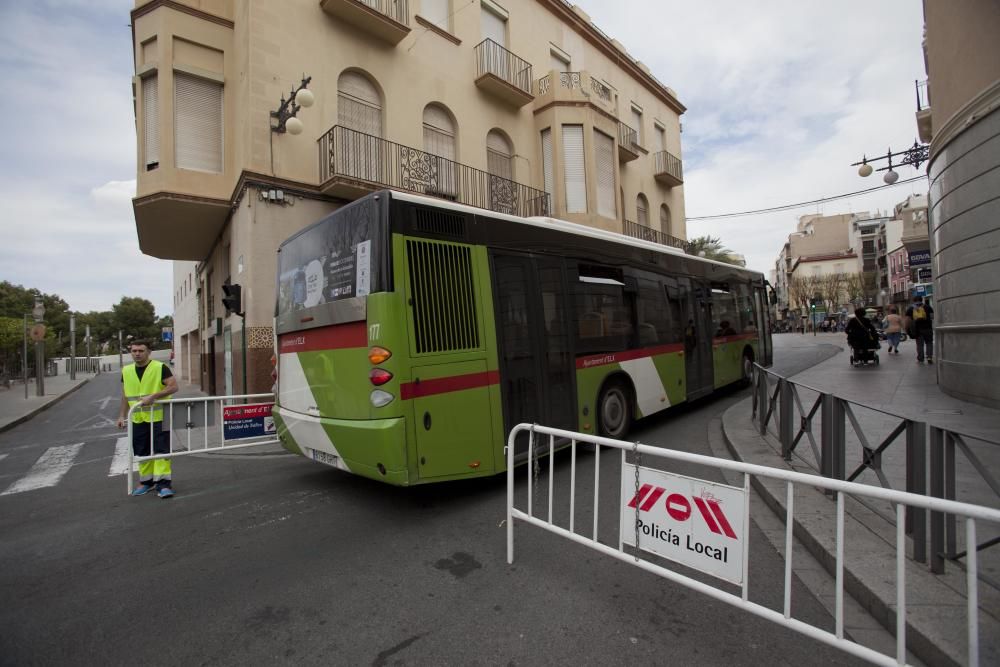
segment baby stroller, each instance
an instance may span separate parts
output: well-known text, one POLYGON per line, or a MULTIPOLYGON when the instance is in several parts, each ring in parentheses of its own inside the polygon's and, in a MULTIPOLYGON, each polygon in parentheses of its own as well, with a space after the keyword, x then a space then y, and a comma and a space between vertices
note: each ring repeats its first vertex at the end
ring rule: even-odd
POLYGON ((848 322, 847 331, 848 343, 851 348, 850 362, 852 366, 866 365, 872 363, 879 366, 879 359, 877 351, 880 347, 877 333, 872 326, 865 326, 857 317, 848 322))

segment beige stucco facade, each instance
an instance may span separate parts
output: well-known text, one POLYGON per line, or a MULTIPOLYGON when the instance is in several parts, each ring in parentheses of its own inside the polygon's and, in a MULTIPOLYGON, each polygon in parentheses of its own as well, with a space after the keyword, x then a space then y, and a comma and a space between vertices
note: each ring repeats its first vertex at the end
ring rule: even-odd
POLYGON ((949 394, 994 407, 1000 407, 1000 385, 996 382, 1000 361, 996 351, 1000 342, 1000 141, 1000 23, 1000 4, 993 0, 968 0, 958 3, 924 0, 926 62, 930 108, 917 113, 917 125, 930 126, 929 199, 930 247, 934 287, 936 365, 940 387, 949 394))
POLYGON ((133 11, 137 149, 137 192, 134 205, 140 249, 151 256, 197 262, 202 383, 208 390, 241 385, 241 318, 225 313, 220 300, 224 281, 241 284, 246 313, 249 390, 268 389, 276 247, 282 240, 351 199, 384 187, 439 194, 483 208, 523 214, 542 214, 669 243, 686 238, 679 118, 685 110, 674 92, 592 24, 584 12, 559 0, 481 0, 471 3, 442 0, 290 0, 277 3, 243 0, 138 0, 133 11), (305 77, 316 103, 297 112, 303 133, 274 132, 272 114, 305 77), (433 172, 423 180, 401 179, 391 157, 402 151, 433 172), (449 173, 485 187, 460 189, 443 181, 449 173), (363 128, 354 115, 364 111, 363 128))

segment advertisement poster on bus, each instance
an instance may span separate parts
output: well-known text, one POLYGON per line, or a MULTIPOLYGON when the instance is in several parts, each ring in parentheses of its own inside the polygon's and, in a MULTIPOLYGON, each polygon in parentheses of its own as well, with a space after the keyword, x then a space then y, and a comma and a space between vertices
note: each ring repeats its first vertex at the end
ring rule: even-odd
POLYGON ((223 437, 225 441, 276 435, 276 428, 272 414, 273 403, 262 403, 245 405, 223 406, 223 437))
POLYGON ((743 583, 748 545, 749 507, 748 490, 639 466, 638 484, 635 465, 623 464, 621 479, 621 541, 635 547, 638 515, 638 537, 640 549, 738 585, 743 583))

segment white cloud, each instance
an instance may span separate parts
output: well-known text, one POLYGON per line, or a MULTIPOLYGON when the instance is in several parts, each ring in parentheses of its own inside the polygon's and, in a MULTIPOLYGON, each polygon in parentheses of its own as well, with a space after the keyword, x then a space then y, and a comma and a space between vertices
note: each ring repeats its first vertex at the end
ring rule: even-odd
MULTIPOLYGON (((689 111, 682 117, 686 215, 698 216, 769 207, 860 190, 880 184, 875 178, 861 179, 851 165, 865 154, 883 153, 890 144, 896 151, 910 145, 916 132, 913 80, 925 77, 921 52, 922 12, 919 3, 901 0, 874 3, 855 0, 832 3, 789 1, 764 3, 631 0, 624 5, 600 0, 577 0, 600 28, 623 43, 632 55, 647 64, 660 81, 674 89, 689 111)), ((829 213, 890 208, 912 192, 926 191, 926 184, 919 183, 793 211, 714 221, 689 221, 688 237, 711 234, 747 257, 750 267, 767 272, 800 215, 820 211, 829 213)), ((917 173, 908 168, 900 172, 904 179, 917 173)))

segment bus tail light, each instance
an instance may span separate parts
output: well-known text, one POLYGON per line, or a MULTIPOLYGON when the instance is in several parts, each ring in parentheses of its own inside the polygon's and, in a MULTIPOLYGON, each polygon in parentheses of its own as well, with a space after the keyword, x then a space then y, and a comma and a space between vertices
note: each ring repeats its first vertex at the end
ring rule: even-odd
POLYGON ((375 368, 370 371, 369 377, 372 384, 376 386, 380 386, 385 384, 391 380, 393 376, 390 372, 380 368, 375 368))
POLYGON ((368 357, 369 361, 374 365, 380 364, 389 359, 392 355, 390 351, 382 347, 374 346, 369 349, 368 357))
POLYGON ((377 389, 371 392, 370 399, 372 405, 377 408, 387 405, 394 399, 393 395, 387 392, 377 389))

